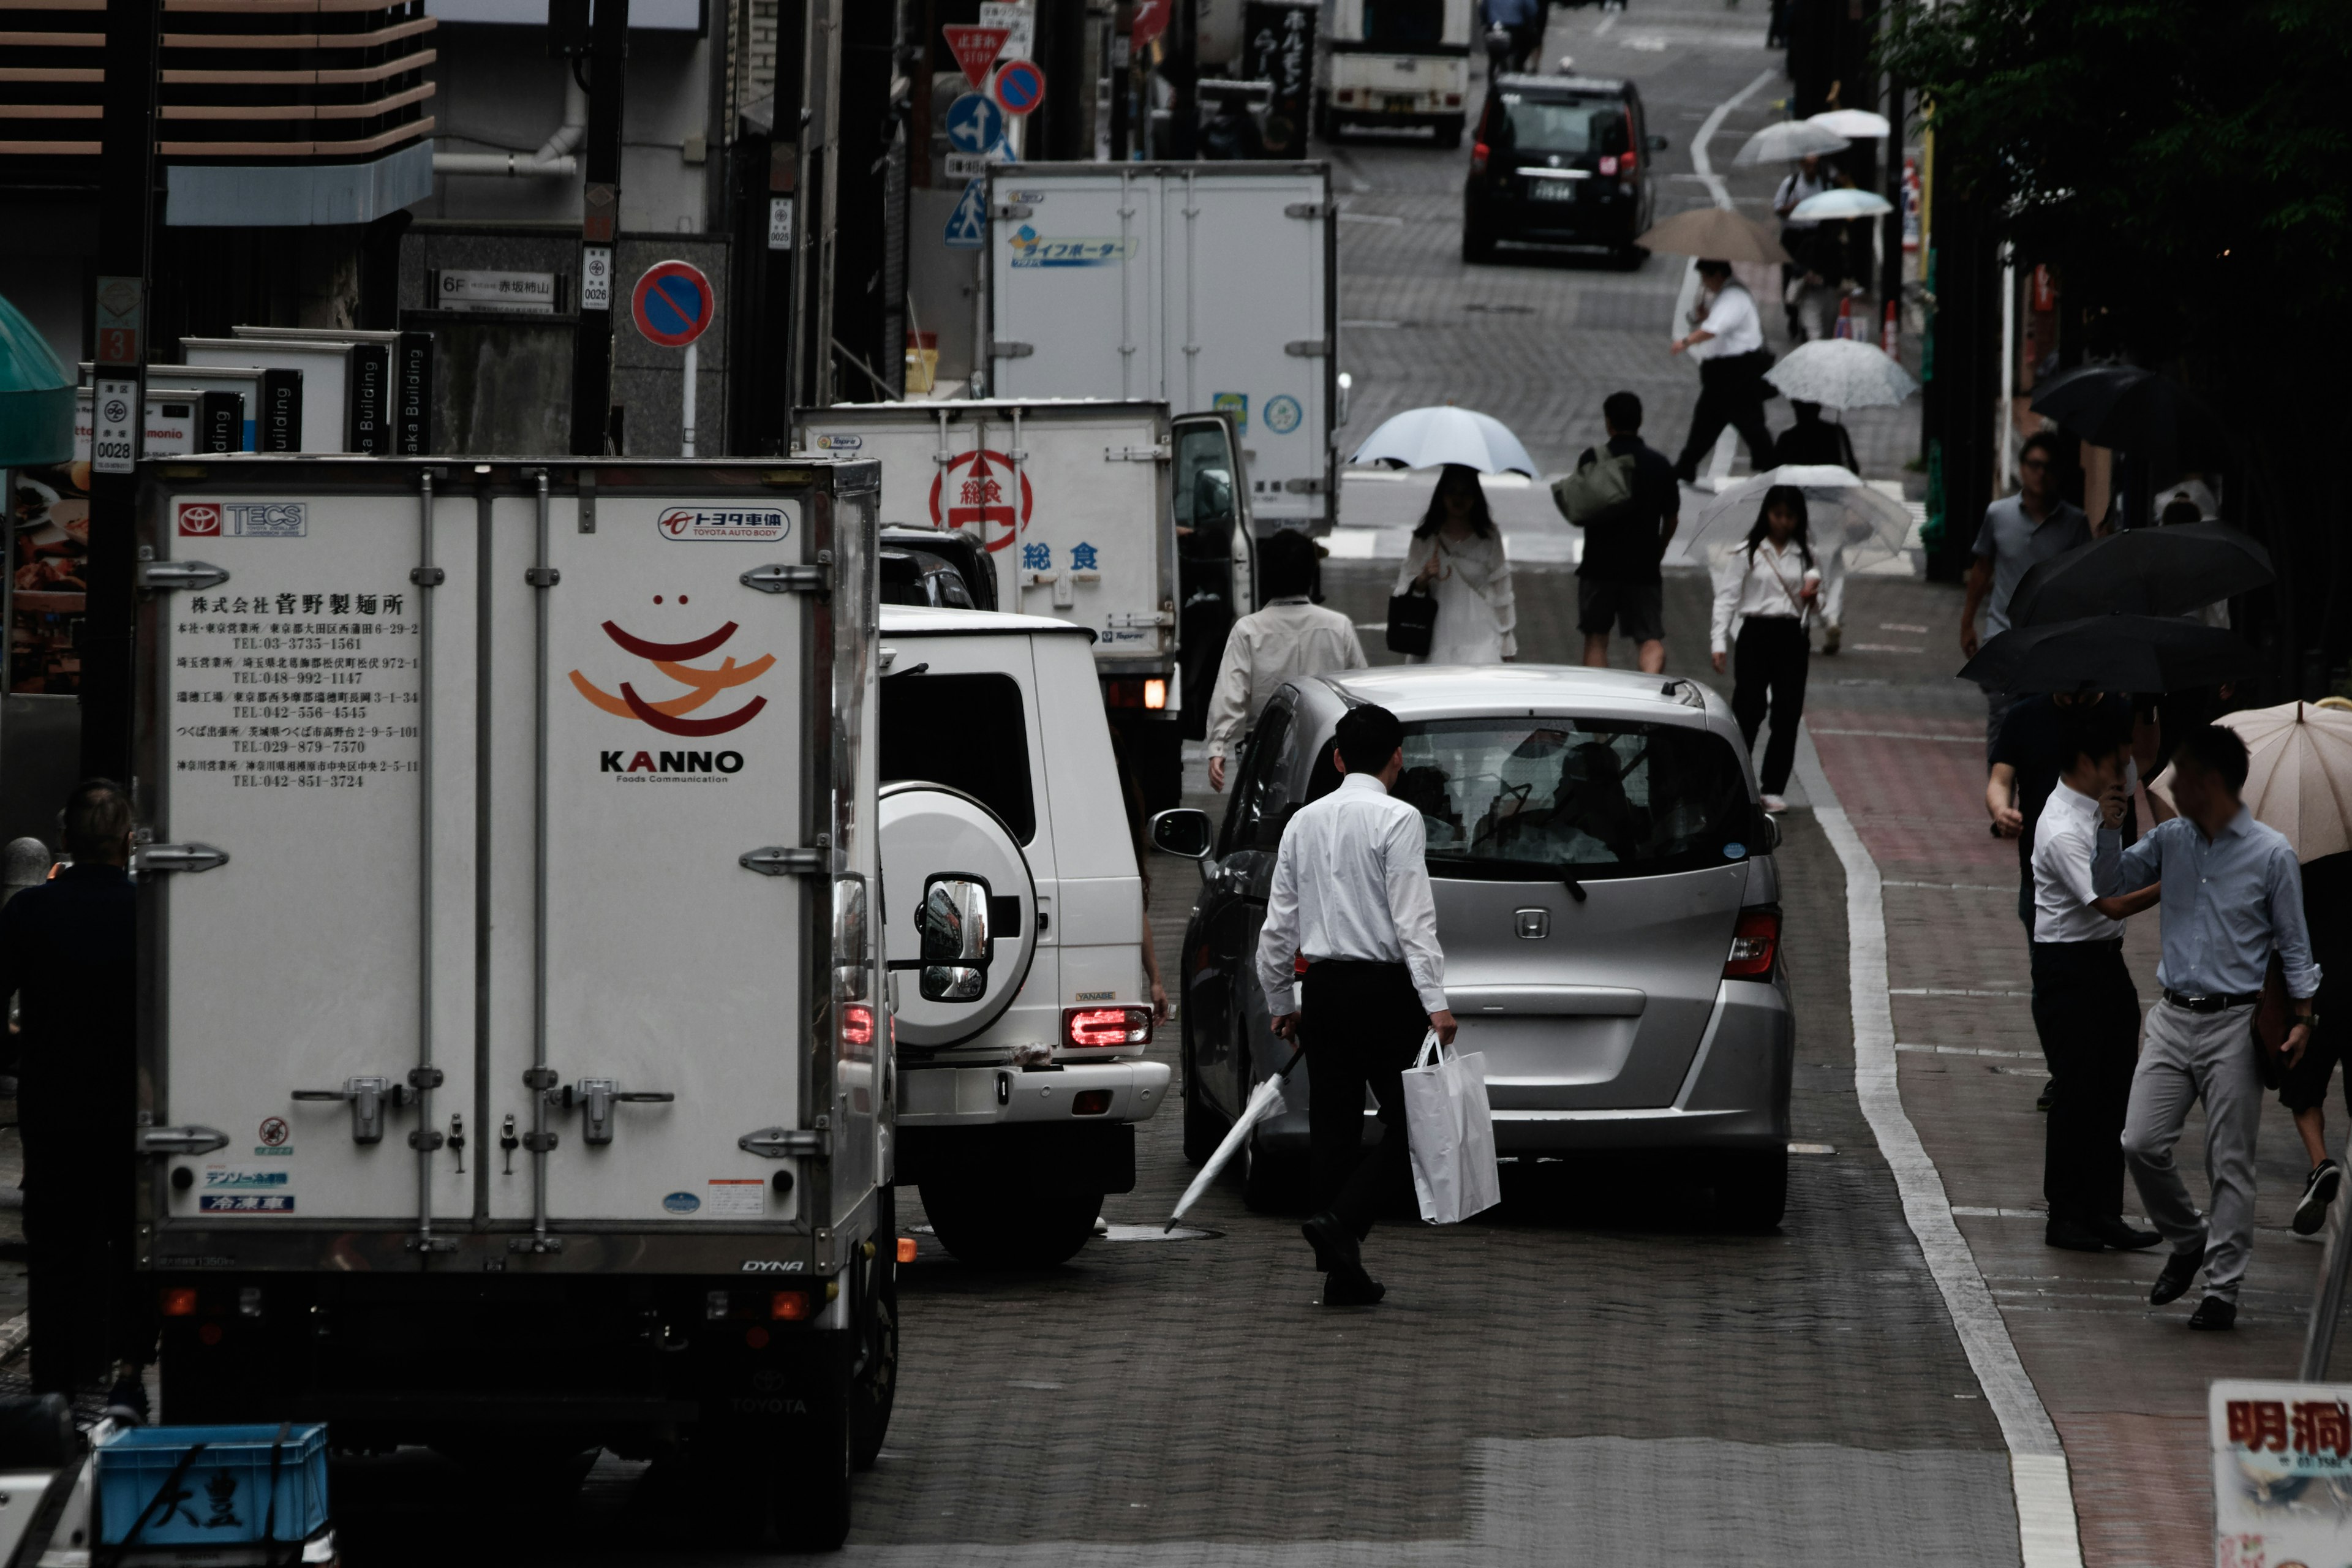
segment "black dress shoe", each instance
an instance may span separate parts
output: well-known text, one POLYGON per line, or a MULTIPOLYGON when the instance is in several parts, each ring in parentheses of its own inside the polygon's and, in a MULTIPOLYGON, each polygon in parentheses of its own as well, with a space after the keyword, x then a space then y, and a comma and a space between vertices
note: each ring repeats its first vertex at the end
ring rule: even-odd
POLYGON ((2315 1233, 2325 1225, 2327 1209, 2340 1188, 2342 1169, 2333 1159, 2324 1159, 2309 1173, 2305 1192, 2294 1214, 2292 1226, 2295 1234, 2308 1236, 2315 1233))
POLYGON ((2233 1329, 2237 1315, 2237 1308, 2234 1303, 2213 1295, 2208 1295, 2189 1319, 2188 1325, 2191 1330, 2209 1331, 2224 1331, 2233 1329))
POLYGON ((2162 1239, 2161 1233, 2152 1229, 2138 1229, 2116 1217, 2095 1222, 2090 1227, 2108 1247, 2120 1250, 2137 1250, 2155 1246, 2162 1239))
POLYGON ((1357 1265, 1351 1268, 1333 1269, 1327 1278, 1321 1303, 1328 1306, 1374 1305, 1384 1298, 1385 1287, 1357 1265))
POLYGON ((2091 1227, 2066 1218, 2053 1217, 2048 1221, 2045 1233, 2045 1243, 2052 1247, 2084 1252, 2101 1252, 2108 1244, 2103 1236, 2091 1227))
POLYGON ((1302 1226, 1302 1233, 1314 1248, 1318 1269, 1330 1275, 1349 1271, 1361 1272, 1359 1241, 1353 1230, 1331 1212, 1327 1210, 1310 1216, 1302 1226))
POLYGON ((2053 1101, 2053 1090, 2046 1086, 2038 1096, 2035 1108, 2038 1111, 2046 1113, 2051 1110, 2053 1101))
POLYGON ((2149 1299, 2152 1305, 2163 1306, 2178 1299, 2185 1293, 2202 1263, 2202 1248, 2190 1252, 2175 1252, 2168 1257, 2151 1289, 2149 1299))

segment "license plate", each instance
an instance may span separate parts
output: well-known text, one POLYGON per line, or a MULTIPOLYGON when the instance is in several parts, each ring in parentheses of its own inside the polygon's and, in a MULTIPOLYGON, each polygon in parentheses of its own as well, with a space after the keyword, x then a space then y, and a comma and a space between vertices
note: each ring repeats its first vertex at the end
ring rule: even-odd
POLYGON ((1417 95, 1387 95, 1384 100, 1384 107, 1388 111, 1410 113, 1417 110, 1420 106, 1417 95))
POLYGON ((1530 182, 1530 200, 1541 202, 1572 202, 1576 196, 1576 182, 1543 180, 1530 182))

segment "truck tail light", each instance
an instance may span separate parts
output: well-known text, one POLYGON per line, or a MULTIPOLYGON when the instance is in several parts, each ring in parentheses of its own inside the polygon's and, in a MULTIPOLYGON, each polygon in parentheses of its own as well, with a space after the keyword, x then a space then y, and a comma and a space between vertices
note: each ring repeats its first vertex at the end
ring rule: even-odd
POLYGON ((853 1004, 843 1006, 841 1017, 841 1036, 843 1042, 852 1047, 870 1047, 875 1037, 875 1017, 871 1007, 862 1004, 853 1004))
POLYGON ((1355 95, 1353 89, 1343 88, 1337 90, 1335 94, 1336 101, 1344 104, 1353 103, 1355 95))
POLYGON ((782 1290, 772 1293, 770 1314, 772 1320, 784 1321, 803 1321, 811 1315, 811 1299, 807 1293, 800 1290, 782 1290))
POLYGON ((1775 962, 1782 916, 1778 909, 1758 907, 1741 910, 1738 919, 1723 972, 1724 978, 1760 979, 1769 974, 1775 962))
POLYGON ((1460 93, 1449 92, 1444 95, 1444 102, 1447 107, 1459 107, 1463 101, 1463 97, 1460 93))
POLYGON ((1110 1047, 1150 1044, 1152 1018, 1150 1007, 1113 1006, 1065 1009, 1065 1036, 1067 1045, 1078 1047, 1110 1047))
POLYGON ((1163 679, 1146 679, 1143 683, 1143 706, 1148 710, 1164 710, 1167 705, 1167 683, 1163 679))
POLYGON ((897 1261, 905 1264, 916 1261, 918 1244, 914 1237, 900 1237, 896 1239, 897 1261))
POLYGON ((190 1287, 163 1288, 160 1296, 160 1309, 162 1315, 168 1317, 193 1317, 197 1311, 197 1289, 190 1287))
POLYGON ((1473 174, 1481 174, 1486 171, 1490 155, 1490 146, 1482 141, 1474 141, 1470 167, 1473 174))
POLYGON ((1168 708, 1168 681, 1161 678, 1116 678, 1103 681, 1105 706, 1111 709, 1138 709, 1159 711, 1168 708))
POLYGON ((1113 1097, 1112 1091, 1106 1089, 1083 1090, 1073 1097, 1071 1109, 1074 1115, 1089 1116, 1106 1114, 1109 1110, 1113 1097))

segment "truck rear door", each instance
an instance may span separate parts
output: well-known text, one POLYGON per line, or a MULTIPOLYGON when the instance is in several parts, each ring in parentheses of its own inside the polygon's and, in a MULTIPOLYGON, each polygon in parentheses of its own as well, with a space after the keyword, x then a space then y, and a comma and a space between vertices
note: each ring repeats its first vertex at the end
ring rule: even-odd
POLYGON ((1049 179, 1030 180, 1019 165, 992 173, 988 284, 991 290, 990 393, 998 397, 1160 398, 1168 396, 1160 304, 1163 215, 1156 174, 1127 172, 1115 164, 1057 168, 1049 179))

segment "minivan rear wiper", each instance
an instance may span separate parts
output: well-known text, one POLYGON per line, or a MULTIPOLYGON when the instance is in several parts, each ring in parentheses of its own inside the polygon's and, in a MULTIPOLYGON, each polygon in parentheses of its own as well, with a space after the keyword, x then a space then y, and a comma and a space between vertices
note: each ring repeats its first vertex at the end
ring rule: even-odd
POLYGON ((1580 903, 1587 901, 1589 895, 1580 880, 1571 870, 1561 872, 1563 882, 1576 902, 1580 903))

